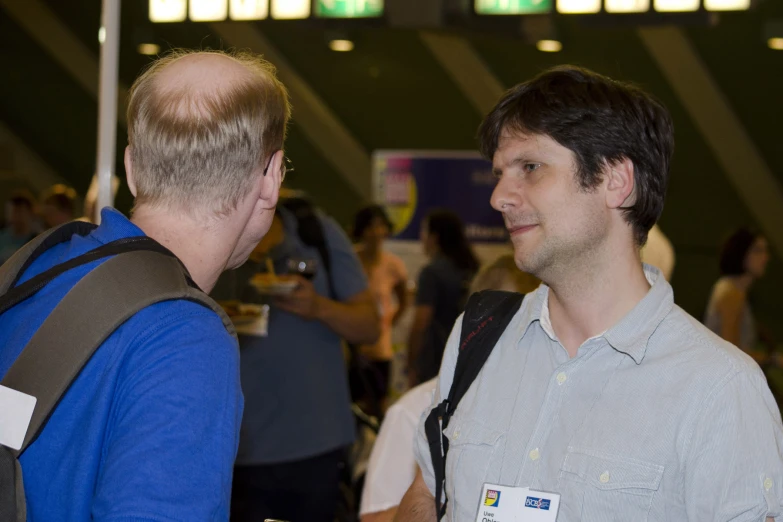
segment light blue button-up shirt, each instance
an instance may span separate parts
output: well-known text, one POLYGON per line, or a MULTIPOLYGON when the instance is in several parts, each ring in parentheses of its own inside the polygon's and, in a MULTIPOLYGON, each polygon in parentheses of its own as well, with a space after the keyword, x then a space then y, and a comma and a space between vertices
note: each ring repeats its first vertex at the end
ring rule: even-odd
MULTIPOLYGON (((450 444, 446 467, 446 489, 449 499, 446 520, 467 522, 475 519, 484 482, 559 493, 562 501, 557 522, 732 521, 763 521, 767 515, 783 521, 783 431, 780 414, 761 370, 749 356, 719 338, 674 304, 672 288, 655 268, 644 267, 652 288, 630 313, 602 335, 587 340, 571 359, 549 324, 548 288, 543 285, 526 299, 456 411, 446 431, 450 444)), ((462 320, 456 324, 445 353, 434 405, 449 393, 455 368, 462 320)), ((428 487, 434 492, 434 476, 422 421, 417 440, 416 454, 428 487)))

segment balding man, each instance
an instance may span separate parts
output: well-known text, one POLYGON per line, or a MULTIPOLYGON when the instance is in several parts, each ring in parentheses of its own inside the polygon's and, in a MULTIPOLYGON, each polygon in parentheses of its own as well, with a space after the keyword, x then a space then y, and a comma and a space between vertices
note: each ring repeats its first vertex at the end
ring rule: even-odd
MULTIPOLYGON (((228 519, 232 472, 243 405, 239 381, 237 344, 213 310, 189 301, 173 300, 146 307, 117 329, 99 348, 65 394, 38 438, 21 456, 29 520, 199 521, 228 519)), ((112 209, 103 209, 101 225, 91 233, 47 250, 23 273, 23 282, 55 265, 116 240, 138 236, 150 236, 178 257, 200 289, 208 293, 223 270, 241 265, 269 229, 285 170, 282 151, 290 109, 288 96, 270 64, 252 55, 199 52, 172 54, 152 64, 131 88, 127 122, 129 143, 124 157, 128 184, 136 200, 131 220, 112 209)), ((39 293, 0 316, 0 376, 5 374, 29 339, 60 300, 96 263, 67 271, 39 293)))

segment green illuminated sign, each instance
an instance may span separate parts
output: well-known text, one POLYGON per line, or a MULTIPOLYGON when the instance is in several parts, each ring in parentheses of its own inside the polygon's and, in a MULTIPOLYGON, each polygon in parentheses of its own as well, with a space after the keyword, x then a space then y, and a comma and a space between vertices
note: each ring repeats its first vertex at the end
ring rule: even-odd
POLYGON ((317 0, 316 7, 316 13, 318 17, 333 18, 356 18, 379 17, 383 15, 384 5, 383 0, 317 0))
POLYGON ((552 11, 552 0, 475 0, 475 10, 478 15, 516 15, 525 14, 546 13, 552 11))

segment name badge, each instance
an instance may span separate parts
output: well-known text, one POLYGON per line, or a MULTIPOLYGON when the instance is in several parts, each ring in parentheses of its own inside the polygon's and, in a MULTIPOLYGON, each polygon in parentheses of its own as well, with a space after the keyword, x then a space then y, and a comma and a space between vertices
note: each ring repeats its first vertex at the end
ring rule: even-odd
POLYGON ((37 399, 31 396, 4 386, 0 385, 0 444, 16 450, 20 449, 24 441, 37 399))
POLYGON ((482 490, 476 522, 556 522, 560 499, 560 494, 530 490, 530 488, 513 487, 490 484, 485 484, 482 490))

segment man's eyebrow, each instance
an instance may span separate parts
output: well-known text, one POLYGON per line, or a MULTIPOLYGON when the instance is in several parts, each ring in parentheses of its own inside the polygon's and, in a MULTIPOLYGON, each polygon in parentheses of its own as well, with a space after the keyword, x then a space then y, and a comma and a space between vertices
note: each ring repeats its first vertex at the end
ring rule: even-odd
MULTIPOLYGON (((526 154, 521 154, 509 162, 506 166, 506 168, 511 168, 509 167, 517 166, 522 163, 529 161, 526 154)), ((495 174, 502 174, 503 169, 498 167, 493 167, 492 171, 494 175, 495 174)))
POLYGON ((509 163, 509 166, 516 166, 521 163, 524 163, 529 161, 527 154, 523 154, 518 156, 509 163))

